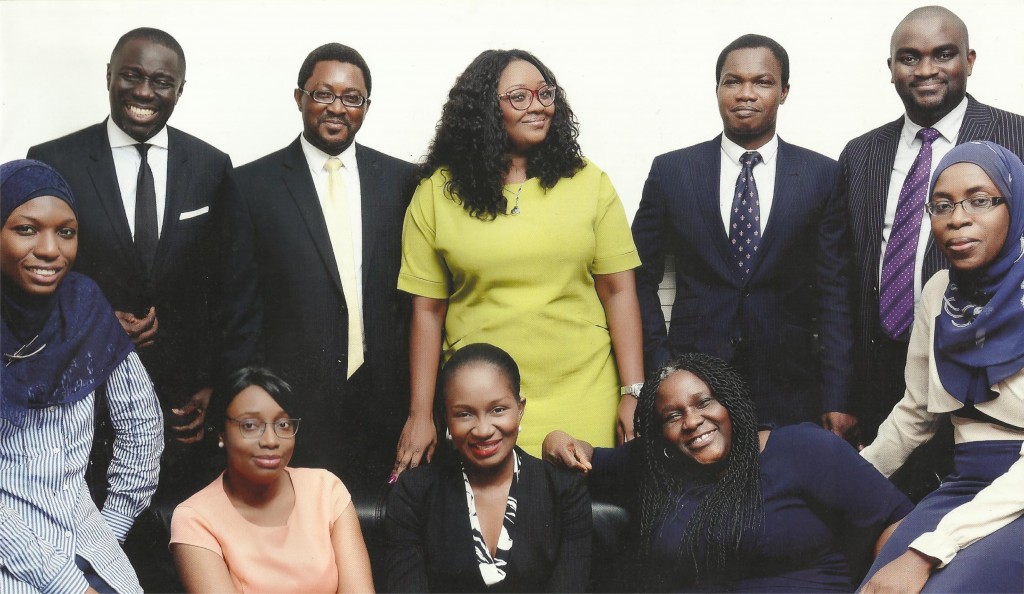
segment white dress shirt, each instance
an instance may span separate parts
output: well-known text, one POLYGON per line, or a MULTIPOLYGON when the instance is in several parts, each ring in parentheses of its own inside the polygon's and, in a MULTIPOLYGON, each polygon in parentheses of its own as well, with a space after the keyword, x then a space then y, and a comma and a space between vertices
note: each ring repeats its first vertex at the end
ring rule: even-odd
MULTIPOLYGON (((760 213, 761 235, 763 239, 773 201, 777 164, 777 155, 779 143, 777 135, 773 135, 770 140, 755 150, 761 155, 762 161, 751 169, 757 188, 760 213)), ((728 236, 731 217, 731 211, 735 195, 737 180, 742 170, 740 159, 748 150, 731 141, 723 133, 721 142, 720 189, 720 207, 725 230, 728 236)))
MULTIPOLYGON (((887 196, 885 216, 882 233, 881 258, 879 262, 879 283, 887 243, 896 214, 900 194, 908 173, 919 153, 923 141, 916 136, 923 127, 913 122, 906 114, 898 145, 887 196)), ((929 180, 943 157, 956 145, 958 134, 967 110, 968 101, 965 97, 960 104, 933 126, 941 134, 932 144, 932 156, 929 180)), ((931 233, 930 217, 924 212, 921 226, 915 261, 914 284, 914 298, 915 308, 919 305, 922 286, 922 271, 927 243, 931 233)))
MULTIPOLYGON (((107 118, 107 134, 111 149, 119 188, 128 224, 133 236, 135 232, 135 211, 138 174, 141 163, 141 156, 136 147, 139 143, 118 127, 111 119, 107 118)), ((148 152, 147 159, 153 174, 156 199, 158 233, 162 232, 166 201, 168 152, 168 132, 166 125, 155 135, 145 143, 152 145, 148 152)))

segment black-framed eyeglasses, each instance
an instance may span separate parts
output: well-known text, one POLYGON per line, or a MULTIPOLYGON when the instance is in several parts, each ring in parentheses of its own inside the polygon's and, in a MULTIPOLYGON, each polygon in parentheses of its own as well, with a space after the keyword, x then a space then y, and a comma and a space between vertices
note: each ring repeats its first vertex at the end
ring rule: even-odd
POLYGON ((942 217, 951 216, 958 205, 962 207, 965 213, 972 215, 983 213, 996 206, 1006 202, 1005 197, 980 195, 955 202, 947 200, 932 201, 925 204, 925 208, 929 215, 933 217, 942 217))
POLYGON ((343 106, 353 108, 358 108, 364 106, 368 100, 367 98, 358 93, 352 92, 347 92, 341 95, 336 95, 331 91, 319 89, 312 91, 308 91, 301 88, 297 88, 303 93, 310 97, 313 101, 323 104, 333 104, 337 99, 341 100, 343 106))
POLYGON ((285 439, 293 439, 297 433, 301 419, 279 419, 269 422, 265 422, 254 418, 238 419, 227 417, 225 419, 236 423, 242 437, 248 439, 258 439, 263 436, 267 426, 272 426, 274 432, 278 438, 285 439))
POLYGON ((552 105, 557 97, 558 89, 557 85, 546 85, 536 90, 526 89, 514 89, 503 94, 498 95, 499 100, 503 99, 508 101, 513 108, 520 111, 524 111, 529 108, 535 97, 541 105, 546 107, 552 105))

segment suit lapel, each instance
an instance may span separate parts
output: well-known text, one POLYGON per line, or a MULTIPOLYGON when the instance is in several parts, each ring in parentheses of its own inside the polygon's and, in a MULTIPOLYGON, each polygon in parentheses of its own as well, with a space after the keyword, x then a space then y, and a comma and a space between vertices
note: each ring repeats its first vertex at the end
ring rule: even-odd
POLYGON ((802 164, 796 158, 791 151, 791 147, 780 138, 777 153, 776 173, 771 210, 776 216, 769 216, 768 222, 763 229, 758 249, 753 258, 750 274, 744 275, 746 283, 754 277, 760 264, 765 258, 775 237, 784 231, 784 227, 789 218, 781 215, 789 211, 790 204, 804 194, 799 173, 802 164))
POLYGON ((143 264, 136 250, 117 179, 112 153, 104 124, 100 126, 89 150, 88 171, 100 201, 121 246, 121 252, 137 270, 143 270, 143 264))
POLYGON ((176 131, 168 127, 168 148, 167 183, 165 199, 164 218, 157 248, 154 264, 153 279, 158 279, 164 268, 164 263, 172 251, 173 243, 176 239, 178 217, 181 212, 192 182, 191 168, 188 155, 181 143, 176 131))
POLYGON ((970 96, 968 94, 968 106, 960 129, 958 133, 957 144, 978 140, 988 140, 994 137, 993 130, 994 122, 991 111, 985 106, 980 104, 970 96))
POLYGON ((377 253, 376 244, 382 234, 380 228, 384 222, 376 207, 379 184, 379 179, 381 174, 379 161, 368 150, 357 144, 356 157, 359 176, 361 200, 362 256, 362 274, 361 283, 365 290, 368 272, 375 269, 374 257, 377 253))
POLYGON ((720 203, 720 183, 721 153, 720 136, 704 144, 701 155, 690 163, 689 177, 678 181, 692 186, 694 201, 704 224, 704 229, 710 242, 717 250, 723 267, 730 275, 735 276, 733 255, 722 217, 720 203))
POLYGON ((865 213, 870 226, 868 230, 868 244, 870 251, 866 264, 873 272, 871 278, 878 279, 881 254, 881 241, 886 213, 886 206, 890 182, 903 124, 903 117, 879 129, 869 150, 865 165, 872 170, 866 179, 868 185, 864 195, 878 197, 864 206, 870 213, 865 213))
POLYGON ((303 219, 330 277, 338 291, 342 291, 341 281, 323 212, 319 200, 300 142, 297 138, 292 144, 290 150, 283 163, 282 178, 289 193, 303 219))

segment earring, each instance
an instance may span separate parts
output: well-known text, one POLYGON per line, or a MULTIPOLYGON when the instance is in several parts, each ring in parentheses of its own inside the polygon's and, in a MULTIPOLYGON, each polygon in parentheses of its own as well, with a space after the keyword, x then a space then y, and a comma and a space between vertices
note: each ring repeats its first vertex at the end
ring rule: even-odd
POLYGON ((223 449, 225 445, 223 441, 224 440, 219 440, 218 443, 218 447, 222 449, 223 449))
POLYGON ((664 447, 663 449, 663 453, 664 457, 668 460, 672 460, 674 458, 673 457, 669 452, 666 445, 665 449, 664 447))
POLYGON ((445 433, 445 438, 446 440, 450 445, 453 440, 453 438, 448 428, 446 428, 445 433))
POLYGON ((523 429, 522 425, 521 423, 518 427, 518 432, 520 432, 521 433, 523 429))

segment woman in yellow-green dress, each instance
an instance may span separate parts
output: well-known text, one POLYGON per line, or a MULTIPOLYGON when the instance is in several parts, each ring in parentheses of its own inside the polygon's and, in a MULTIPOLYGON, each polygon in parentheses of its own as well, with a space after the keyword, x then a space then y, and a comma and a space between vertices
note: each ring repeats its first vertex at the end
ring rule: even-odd
POLYGON ((521 364, 523 396, 530 399, 518 444, 538 456, 543 438, 550 430, 571 428, 606 446, 632 437, 635 397, 643 380, 642 335, 633 271, 640 264, 622 205, 607 175, 580 155, 577 122, 552 72, 531 54, 520 50, 488 50, 479 55, 458 78, 446 104, 405 221, 400 289, 414 295, 410 345, 411 409, 398 446, 395 474, 430 457, 438 440, 432 419, 437 371, 441 358, 466 345, 485 341, 502 347, 521 364))

